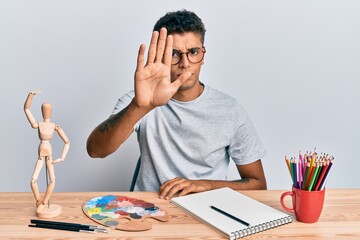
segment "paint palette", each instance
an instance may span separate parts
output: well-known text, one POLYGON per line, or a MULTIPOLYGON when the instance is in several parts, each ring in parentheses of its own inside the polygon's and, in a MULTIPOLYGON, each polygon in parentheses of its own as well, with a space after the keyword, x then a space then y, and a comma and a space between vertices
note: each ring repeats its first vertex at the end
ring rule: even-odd
POLYGON ((169 220, 169 216, 167 212, 160 209, 152 203, 146 202, 142 200, 128 197, 127 196, 107 195, 105 196, 95 197, 84 203, 82 207, 83 211, 89 218, 98 223, 114 229, 129 231, 142 231, 151 229, 152 224, 145 219, 152 218, 163 222, 169 220))

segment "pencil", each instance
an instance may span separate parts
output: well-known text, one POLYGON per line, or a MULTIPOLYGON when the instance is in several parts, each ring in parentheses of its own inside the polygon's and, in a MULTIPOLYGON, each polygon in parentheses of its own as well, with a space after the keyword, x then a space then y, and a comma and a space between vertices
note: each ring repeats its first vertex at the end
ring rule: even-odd
POLYGON ((307 183, 305 187, 305 189, 308 188, 311 182, 314 172, 315 167, 312 167, 310 162, 310 167, 308 172, 307 183))
POLYGON ((291 157, 290 162, 290 169, 292 181, 294 186, 295 186, 295 177, 294 179, 295 175, 294 174, 293 161, 291 157))
POLYGON ((287 157, 286 155, 285 157, 285 161, 287 165, 291 178, 292 176, 290 168, 290 161, 287 157))
POLYGON ((334 157, 322 152, 318 155, 315 147, 313 152, 308 150, 304 155, 299 150, 299 160, 294 157, 288 158, 285 154, 285 161, 291 177, 292 181, 294 187, 299 189, 311 191, 318 191, 323 189, 327 180, 329 172, 334 160, 334 157))
POLYGON ((49 221, 45 220, 31 219, 31 223, 40 224, 56 225, 60 225, 74 227, 82 227, 92 229, 105 229, 109 230, 109 228, 107 227, 101 226, 87 225, 75 223, 67 222, 49 221))
POLYGON ((308 191, 311 191, 314 184, 315 180, 316 179, 319 168, 319 163, 317 163, 319 162, 315 163, 315 167, 313 168, 315 168, 311 181, 309 186, 308 191))
POLYGON ((249 226, 251 225, 247 222, 243 220, 228 213, 214 206, 210 206, 210 208, 230 218, 241 223, 242 224, 248 226, 249 226))
POLYGON ((111 230, 107 227, 102 226, 86 225, 74 223, 66 222, 49 221, 43 220, 31 219, 31 224, 36 224, 34 225, 29 225, 29 227, 34 227, 47 228, 64 230, 75 231, 79 230, 100 232, 107 233, 111 230))
POLYGON ((292 160, 293 172, 293 177, 294 185, 297 189, 298 187, 298 180, 297 171, 297 167, 295 159, 291 158, 294 160, 292 160))
POLYGON ((95 229, 88 230, 81 228, 68 226, 62 225, 43 224, 35 224, 33 225, 27 225, 30 227, 42 228, 53 229, 69 231, 81 232, 96 233, 94 230, 95 229))
POLYGON ((305 172, 304 179, 302 185, 302 190, 305 190, 307 183, 307 181, 309 173, 310 166, 310 162, 307 162, 305 172))
POLYGON ((299 151, 299 163, 298 161, 299 167, 298 166, 299 172, 299 188, 301 189, 302 184, 304 175, 304 168, 302 156, 301 151, 299 151))
POLYGON ((324 189, 326 181, 327 180, 330 169, 333 164, 333 160, 330 160, 330 162, 328 168, 326 170, 325 176, 323 178, 319 188, 320 190, 324 189))
POLYGON ((324 167, 324 163, 322 159, 322 157, 320 162, 319 160, 319 168, 315 177, 314 184, 313 183, 312 191, 316 191, 316 186, 319 181, 320 175, 322 171, 322 170, 324 167))
POLYGON ((324 177, 330 162, 329 160, 324 160, 327 162, 325 162, 321 172, 321 175, 320 175, 316 185, 315 188, 316 191, 320 190, 320 185, 323 180, 324 177))

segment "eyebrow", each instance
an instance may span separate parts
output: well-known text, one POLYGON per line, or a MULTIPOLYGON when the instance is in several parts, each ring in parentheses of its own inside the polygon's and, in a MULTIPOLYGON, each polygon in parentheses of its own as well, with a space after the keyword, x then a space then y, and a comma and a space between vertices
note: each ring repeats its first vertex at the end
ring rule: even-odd
MULTIPOLYGON (((188 51, 192 49, 200 49, 203 47, 191 47, 193 48, 189 48, 185 51, 188 51)), ((173 48, 173 51, 177 51, 181 52, 179 49, 173 48)))

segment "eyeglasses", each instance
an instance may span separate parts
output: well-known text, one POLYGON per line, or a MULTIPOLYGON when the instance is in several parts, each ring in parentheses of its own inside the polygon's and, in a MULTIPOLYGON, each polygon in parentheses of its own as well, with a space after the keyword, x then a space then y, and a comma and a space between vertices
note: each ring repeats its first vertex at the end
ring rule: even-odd
POLYGON ((178 64, 181 60, 183 55, 186 55, 187 59, 192 63, 198 63, 202 61, 204 57, 204 55, 206 51, 205 47, 201 47, 203 48, 192 48, 190 49, 186 52, 182 52, 179 50, 173 49, 172 54, 172 60, 171 64, 174 65, 178 64))

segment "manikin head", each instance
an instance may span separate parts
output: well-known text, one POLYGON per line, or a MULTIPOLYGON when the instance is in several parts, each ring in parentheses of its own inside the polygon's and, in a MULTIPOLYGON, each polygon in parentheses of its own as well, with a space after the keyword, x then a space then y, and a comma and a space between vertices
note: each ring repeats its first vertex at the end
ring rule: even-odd
POLYGON ((49 103, 43 103, 41 106, 41 110, 44 121, 48 120, 49 121, 50 121, 52 110, 52 105, 49 103))

